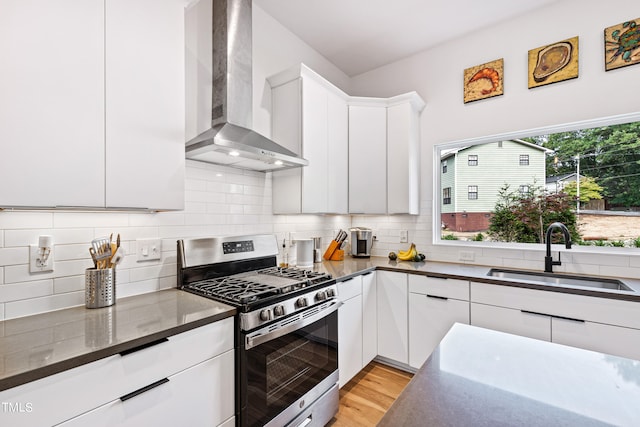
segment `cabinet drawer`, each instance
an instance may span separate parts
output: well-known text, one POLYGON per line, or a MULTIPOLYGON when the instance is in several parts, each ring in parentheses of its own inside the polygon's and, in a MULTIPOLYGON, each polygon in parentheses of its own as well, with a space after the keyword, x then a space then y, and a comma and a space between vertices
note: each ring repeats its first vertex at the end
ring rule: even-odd
POLYGON ((469 282, 465 280, 454 279, 433 277, 416 275, 409 275, 409 292, 461 300, 468 301, 469 299, 469 282))
POLYGON ((234 415, 234 354, 232 350, 171 376, 157 386, 127 399, 117 399, 62 424, 64 427, 81 426, 105 427, 114 426, 190 425, 217 426, 234 415))
POLYGON ((524 312, 519 310, 474 303, 470 303, 470 324, 472 325, 494 330, 551 342, 551 317, 532 313, 524 312))
POLYGON ((33 413, 5 413, 7 425, 20 426, 52 425, 104 404, 130 392, 139 389, 233 348, 233 317, 173 336, 152 346, 122 355, 115 355, 1 392, 0 396, 1 402, 30 402, 33 408, 33 413))
POLYGON ((563 293, 514 287, 471 282, 470 289, 471 301, 480 303, 520 309, 557 316, 640 329, 640 311, 638 302, 563 293))
POLYGON ((338 294, 340 301, 345 301, 349 299, 362 293, 362 276, 356 276, 337 283, 338 294))

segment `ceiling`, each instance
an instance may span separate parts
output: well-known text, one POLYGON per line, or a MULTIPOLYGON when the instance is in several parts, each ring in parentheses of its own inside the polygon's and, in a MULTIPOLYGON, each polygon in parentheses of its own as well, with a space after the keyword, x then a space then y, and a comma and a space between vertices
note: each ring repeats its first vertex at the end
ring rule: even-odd
POLYGON ((344 0, 253 0, 256 4, 349 76, 354 76, 411 55, 444 42, 473 32, 496 23, 561 0, 344 0))

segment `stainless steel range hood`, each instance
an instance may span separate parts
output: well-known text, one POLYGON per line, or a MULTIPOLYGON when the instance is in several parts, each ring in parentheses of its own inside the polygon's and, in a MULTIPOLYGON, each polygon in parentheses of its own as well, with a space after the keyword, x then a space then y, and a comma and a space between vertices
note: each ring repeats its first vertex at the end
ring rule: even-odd
POLYGON ((292 168, 308 165, 308 161, 260 134, 252 130, 252 0, 201 0, 187 7, 185 18, 186 44, 187 103, 186 107, 187 125, 187 134, 198 134, 186 142, 186 158, 251 170, 266 171, 292 168))

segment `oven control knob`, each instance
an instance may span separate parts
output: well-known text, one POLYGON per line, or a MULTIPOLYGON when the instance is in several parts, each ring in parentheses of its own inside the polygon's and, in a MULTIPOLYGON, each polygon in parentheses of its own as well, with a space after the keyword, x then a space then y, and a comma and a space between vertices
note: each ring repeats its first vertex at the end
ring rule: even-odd
POLYGON ((304 297, 302 297, 297 299, 295 304, 297 308, 302 308, 307 306, 308 304, 307 299, 304 297))
POLYGON ((330 288, 326 290, 326 295, 328 298, 332 298, 336 296, 335 294, 335 290, 331 288, 330 288))
POLYGON ((318 301, 322 301, 326 300, 328 296, 326 291, 318 291, 315 297, 316 300, 318 301))
POLYGON ((281 316, 285 314, 285 311, 284 306, 280 305, 276 305, 273 309, 273 312, 275 316, 281 316))
POLYGON ((264 309, 260 311, 259 316, 260 320, 265 321, 271 320, 272 319, 272 315, 270 310, 268 309, 264 309))

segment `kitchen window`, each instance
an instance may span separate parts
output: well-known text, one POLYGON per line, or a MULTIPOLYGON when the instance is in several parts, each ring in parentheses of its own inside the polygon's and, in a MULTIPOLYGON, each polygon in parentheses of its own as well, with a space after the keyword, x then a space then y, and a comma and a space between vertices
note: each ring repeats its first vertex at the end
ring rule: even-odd
POLYGON ((451 187, 448 187, 443 189, 443 203, 444 205, 448 205, 451 204, 451 187))
POLYGON ((477 200, 478 198, 478 186, 476 185, 469 185, 468 188, 468 199, 471 200, 477 200))
POLYGON ((572 237, 575 244, 581 246, 580 250, 596 253, 640 252, 640 225, 635 214, 640 208, 640 152, 637 148, 640 140, 640 112, 567 124, 557 124, 549 127, 467 139, 434 146, 435 167, 433 193, 443 195, 436 199, 433 218, 433 236, 435 244, 530 248, 542 245, 538 239, 549 222, 560 221, 572 226, 572 237), (576 201, 576 182, 562 190, 555 183, 567 176, 575 177, 578 170, 581 202, 576 201), (462 194, 466 190, 468 195, 445 204, 446 188, 451 188, 450 193, 462 194), (437 165, 447 159, 452 169, 446 176, 437 165), (476 165, 482 154, 483 168, 459 168, 460 164, 476 165), (518 217, 510 223, 508 212, 517 209, 518 217), (474 221, 456 222, 466 212, 474 221), (544 216, 544 225, 530 219, 535 215, 544 216), (615 227, 604 226, 614 218, 615 227), (511 236, 504 230, 515 230, 511 236), (442 231, 442 223, 450 227, 442 231), (478 196, 482 186, 483 198, 478 196), (593 209, 599 211, 597 215, 592 214, 593 209))

